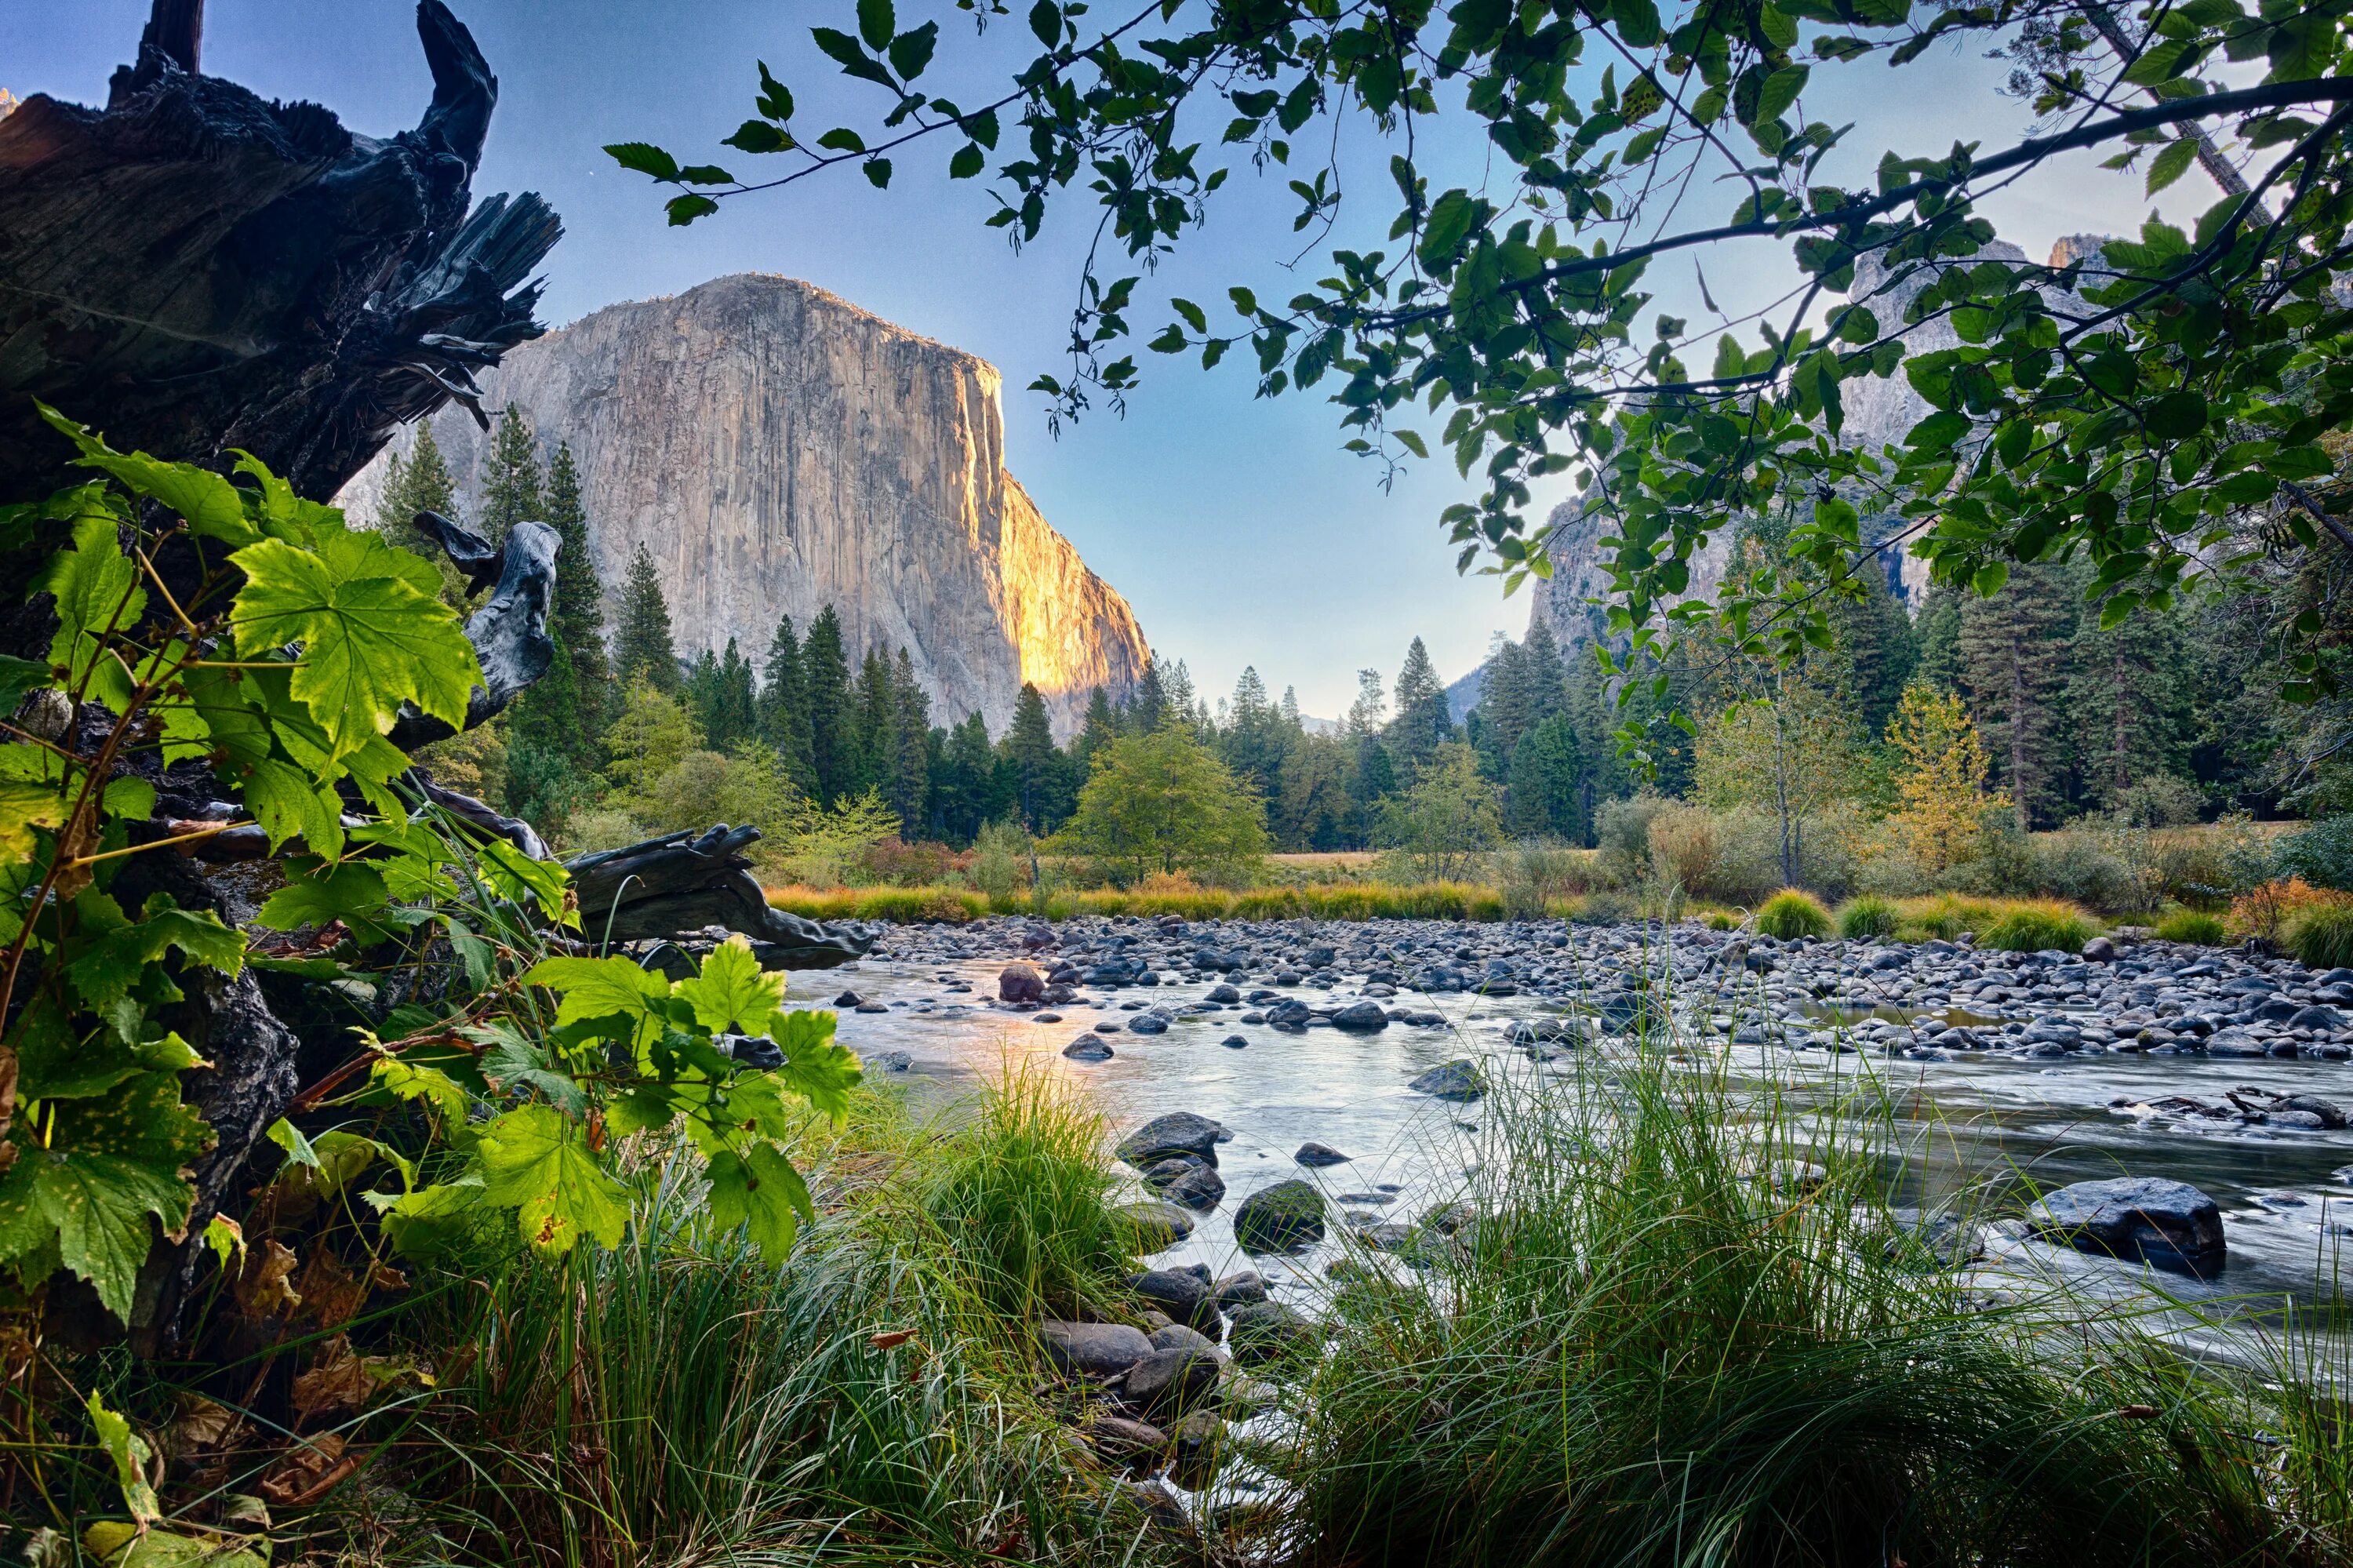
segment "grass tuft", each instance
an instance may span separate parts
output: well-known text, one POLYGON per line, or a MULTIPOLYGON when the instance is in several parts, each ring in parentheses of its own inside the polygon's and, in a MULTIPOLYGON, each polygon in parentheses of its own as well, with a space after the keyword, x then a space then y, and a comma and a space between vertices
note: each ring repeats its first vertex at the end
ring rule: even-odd
POLYGON ((1800 937, 1823 937, 1831 930, 1831 917, 1820 900, 1800 889, 1786 888, 1767 899, 1756 913, 1757 928, 1765 935, 1785 940, 1800 937))
POLYGON ((2213 947, 2225 945, 2229 939, 2225 923, 2221 916, 2203 910, 2183 909, 2166 915, 2155 927, 2155 937, 2165 941, 2213 947))
POLYGON ((2284 930, 2285 945, 2306 967, 2321 970, 2353 965, 2353 903, 2333 901, 2312 906, 2297 913, 2288 923, 2284 930))
POLYGON ((1866 894, 1849 900, 1839 911, 1839 932, 1841 937, 1849 939, 1883 938, 1894 935, 1902 921, 1896 907, 1888 899, 1866 894))
POLYGON ((2055 903, 2026 902, 2013 906, 1978 933, 1978 943, 1983 948, 2026 952, 2053 949, 2072 954, 2079 952, 2094 932, 2090 922, 2072 906, 2055 903))

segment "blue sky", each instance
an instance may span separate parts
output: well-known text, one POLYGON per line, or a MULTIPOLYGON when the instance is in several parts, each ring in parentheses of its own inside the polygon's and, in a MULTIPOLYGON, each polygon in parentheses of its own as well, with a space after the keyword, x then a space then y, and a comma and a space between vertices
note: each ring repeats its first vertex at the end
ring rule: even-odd
MULTIPOLYGON (((1091 209, 1072 205, 1020 256, 980 223, 994 207, 978 181, 949 183, 938 154, 902 159, 888 194, 848 171, 744 199, 687 230, 665 228, 651 182, 617 169, 598 146, 642 138, 750 172, 759 162, 716 145, 748 111, 758 57, 796 90, 803 131, 871 114, 880 90, 843 81, 808 40, 811 25, 854 26, 850 0, 451 0, 499 75, 502 92, 476 191, 537 189, 554 201, 569 231, 549 260, 545 319, 557 325, 616 301, 676 292, 722 273, 757 269, 807 279, 909 328, 988 357, 1006 373, 1008 465, 1094 568, 1128 597, 1162 656, 1186 659, 1208 695, 1228 692, 1246 663, 1315 715, 1345 712, 1362 665, 1394 673, 1409 639, 1420 634, 1449 680, 1478 662, 1496 630, 1521 633, 1527 609, 1488 577, 1457 577, 1437 515, 1472 490, 1444 463, 1419 465, 1385 493, 1374 466, 1342 452, 1335 408, 1314 397, 1258 401, 1240 359, 1212 373, 1146 354, 1147 380, 1121 420, 1104 410, 1051 437, 1030 378, 1058 369, 1091 209)), ((430 94, 409 0, 210 0, 204 67, 270 96, 325 102, 355 130, 382 135, 413 123, 430 94)), ((1815 117, 1855 121, 1858 161, 1893 144, 1911 155, 1942 152, 1957 138, 2002 144, 2025 116, 1993 92, 2001 67, 1948 49, 1896 74, 1871 66, 1847 103, 1808 103, 1815 117)), ((1312 254, 1294 276, 1286 172, 1261 178, 1242 167, 1204 233, 1146 286, 1135 320, 1156 329, 1171 291, 1211 302, 1237 281, 1280 298, 1323 273, 1312 254)), ((147 0, 0 3, 0 88, 100 103, 109 72, 133 53, 147 0)), ((2146 210, 2137 179, 2094 173, 2094 158, 2080 154, 1986 204, 2005 235, 2035 252, 2063 233, 2135 227, 2146 210)), ((901 0, 901 26, 936 16, 943 28, 939 90, 972 101, 984 79, 1033 46, 1017 9, 978 40, 952 4, 901 0)), ((1713 297, 1734 313, 1786 288, 1787 264, 1762 248, 1706 260, 1713 297)), ((1343 163, 1348 188, 1365 193, 1359 220, 1383 232, 1393 208, 1383 146, 1343 163)), ((1434 188, 1477 177, 1478 145, 1423 145, 1434 188)), ((1653 273, 1662 309, 1700 314, 1687 265, 1653 273)), ((2194 174, 2167 196, 2200 207, 2213 197, 2194 174)), ((1698 197, 1704 214, 1731 197, 1698 197)))

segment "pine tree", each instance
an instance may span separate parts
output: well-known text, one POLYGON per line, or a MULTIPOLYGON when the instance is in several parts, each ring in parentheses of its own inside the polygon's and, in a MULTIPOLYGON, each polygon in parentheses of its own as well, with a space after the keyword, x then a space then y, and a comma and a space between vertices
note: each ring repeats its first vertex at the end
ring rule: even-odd
POLYGON ((1581 844, 1589 831, 1584 813, 1584 776, 1575 723, 1566 713, 1556 713, 1541 721, 1517 740, 1509 766, 1506 790, 1506 821, 1509 831, 1519 835, 1551 835, 1581 844))
POLYGON ((828 605, 814 620, 803 651, 811 738, 811 762, 820 802, 829 804, 849 793, 858 767, 858 751, 849 671, 840 620, 835 609, 828 605))
POLYGON ((1377 733, 1368 731, 1358 736, 1347 784, 1354 807, 1349 832, 1356 846, 1362 848, 1372 841, 1382 800, 1395 791, 1398 783, 1395 765, 1386 744, 1377 733))
POLYGON ((2101 630, 2096 613, 2083 614, 2071 654, 2073 675, 2064 700, 2063 732, 2073 738, 2084 794, 2105 810, 2116 810, 2134 787, 2164 779, 2185 779, 2189 772, 2189 750, 2197 692, 2186 676, 2194 663, 2180 616, 2143 612, 2131 615, 2112 630, 2101 630))
POLYGON ((1856 722, 1864 735, 1877 736, 1883 730, 1915 671, 1920 658, 1919 638, 1913 622, 1879 570, 1863 573, 1861 598, 1831 597, 1826 609, 1833 645, 1824 661, 1826 673, 1854 709, 1856 722))
POLYGON ((1996 761, 1999 779, 2011 798, 2021 832, 2051 817, 2060 796, 2059 714, 2055 705, 2068 678, 2065 658, 2074 614, 2063 567, 2049 563, 2021 563, 2012 567, 2007 585, 1990 599, 1969 597, 1961 606, 1959 655, 1974 716, 1996 761))
POLYGON ((670 615, 656 568, 643 543, 638 546, 621 595, 613 660, 615 679, 624 687, 640 679, 662 693, 676 694, 681 688, 681 672, 672 639, 670 615))
POLYGON ((479 529, 495 543, 503 540, 516 524, 544 519, 543 482, 536 440, 528 419, 512 406, 501 414, 493 434, 484 472, 479 529))
POLYGON ((714 652, 705 649, 696 659, 684 677, 683 691, 687 708, 708 749, 724 750, 727 740, 723 725, 720 664, 714 652))
POLYGON ((419 423, 415 446, 406 457, 396 450, 387 465, 385 487, 374 521, 374 527, 390 542, 431 559, 440 559, 439 552, 428 544, 413 521, 417 513, 429 510, 456 521, 459 514, 453 480, 427 423, 419 423))
POLYGON ((1119 715, 1103 689, 1099 686, 1092 690, 1080 733, 1074 741, 1071 751, 1077 784, 1082 785, 1091 771, 1094 757, 1119 736, 1119 715))
POLYGON ((930 718, 929 699, 916 677, 908 650, 900 648, 891 664, 892 718, 889 728, 888 778, 884 785, 886 796, 902 822, 902 837, 911 842, 922 836, 932 819, 928 796, 930 718))
POLYGON ((988 798, 996 759, 984 717, 976 712, 948 733, 934 787, 936 811, 946 837, 954 843, 969 843, 990 817, 988 798))
POLYGON ((1353 738, 1377 733, 1382 726, 1388 705, 1386 680, 1378 670, 1367 668, 1357 671, 1359 687, 1357 696, 1349 710, 1345 721, 1347 732, 1353 738))
POLYGON ((1062 758, 1053 740, 1049 715, 1041 695, 1034 684, 1025 682, 1017 699, 1013 719, 1003 744, 1003 753, 1016 792, 1016 807, 1025 826, 1035 835, 1051 832, 1068 811, 1062 786, 1062 758))
POLYGON ((1142 676, 1127 707, 1125 729, 1132 734, 1150 735, 1159 729, 1169 716, 1169 703, 1161 668, 1156 654, 1148 658, 1142 676))
POLYGON ((761 738, 776 751, 789 778, 803 793, 815 794, 817 787, 807 682, 803 652, 789 616, 781 617, 765 662, 763 684, 758 700, 758 728, 761 738))
POLYGON ((736 640, 731 637, 715 666, 709 711, 704 722, 713 750, 732 751, 758 738, 758 716, 753 662, 741 655, 736 640))
POLYGON ((1959 692, 1965 681, 1960 652, 1961 595, 1953 588, 1936 585, 1927 591, 1913 628, 1917 653, 1914 676, 1939 692, 1959 692))
POLYGON ((888 791, 897 705, 890 659, 880 648, 869 650, 860 666, 852 694, 853 774, 849 794, 860 794, 870 788, 888 791))
POLYGON ((1281 788, 1282 768, 1292 748, 1281 710, 1269 701, 1267 687, 1254 667, 1246 667, 1237 683, 1229 711, 1229 723, 1216 742, 1222 759, 1250 788, 1264 798, 1272 800, 1281 788))
POLYGON ((558 576, 550 623, 560 640, 569 648, 583 694, 581 715, 585 746, 599 736, 610 704, 612 673, 607 649, 603 588, 596 571, 590 541, 591 524, 582 498, 576 463, 567 442, 560 444, 547 474, 544 499, 545 521, 557 531, 561 541, 557 560, 558 576))
POLYGON ((1445 691, 1421 638, 1413 638, 1395 685, 1395 715, 1387 735, 1394 759, 1408 768, 1419 767, 1437 746, 1455 737, 1445 691))

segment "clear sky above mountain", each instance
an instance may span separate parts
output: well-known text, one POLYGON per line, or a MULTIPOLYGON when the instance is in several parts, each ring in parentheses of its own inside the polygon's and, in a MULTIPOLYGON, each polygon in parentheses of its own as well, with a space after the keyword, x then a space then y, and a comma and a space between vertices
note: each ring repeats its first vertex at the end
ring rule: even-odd
MULTIPOLYGON (((1449 680, 1478 662, 1496 630, 1520 633, 1527 610, 1492 577, 1457 577, 1437 514, 1472 489, 1445 463, 1418 465, 1385 493, 1376 467, 1342 452, 1335 408, 1314 397, 1256 401, 1243 355, 1213 374, 1150 355, 1124 420, 1104 409, 1053 438, 1028 382, 1058 369, 1092 208, 1071 202, 1038 244, 1018 257, 980 222, 993 207, 980 181, 949 183, 937 156, 901 157, 892 191, 877 192, 850 170, 729 204, 722 215, 681 231, 664 228, 656 189, 597 151, 607 141, 649 140, 736 166, 756 162, 716 144, 748 112, 756 57, 794 87, 810 129, 871 113, 877 90, 842 80, 808 41, 808 27, 852 14, 842 0, 450 0, 500 76, 501 97, 476 191, 541 190, 563 214, 569 234, 549 260, 545 319, 559 324, 614 302, 678 291, 723 272, 759 269, 807 279, 911 329, 988 357, 1006 373, 1009 466, 1094 567, 1128 597, 1162 656, 1187 659, 1206 694, 1228 692, 1246 663, 1320 715, 1345 712, 1365 664, 1393 673, 1411 636, 1421 634, 1449 680)), ((430 91, 409 0, 210 0, 204 66, 272 97, 314 99, 362 132, 385 134, 414 123, 430 91)), ((1947 51, 1897 74, 1835 120, 1860 119, 1852 156, 1870 161, 1891 141, 1909 154, 1942 152, 1958 138, 2000 144, 2024 122, 2024 110, 1992 94, 2003 67, 1947 51)), ((132 55, 148 0, 0 3, 0 88, 98 103, 112 67, 132 55)), ((1211 302, 1238 280, 1281 297, 1297 246, 1283 170, 1255 178, 1245 166, 1207 231, 1145 288, 1135 319, 1157 327, 1169 291, 1211 302)), ((2136 178, 2102 175, 2081 154, 1987 202, 2005 237, 2037 251, 2063 234, 2134 228, 2145 214, 2136 178)), ((901 0, 902 25, 935 14, 943 23, 941 91, 965 99, 1033 47, 1018 16, 1000 19, 980 41, 953 5, 901 0)), ((1717 303, 1738 314, 1787 287, 1787 264, 1762 248, 1708 259, 1707 284, 1717 303)), ((1368 146, 1341 167, 1372 233, 1339 237, 1376 245, 1392 210, 1386 147, 1368 146)), ((1477 179, 1477 143, 1420 147, 1434 187, 1477 179)), ((1704 320, 1688 262, 1652 274, 1662 307, 1704 320)), ((2195 175, 2168 193, 2169 217, 2213 199, 2195 175)), ((1307 280, 1323 275, 1317 249, 1300 266, 1307 280)))

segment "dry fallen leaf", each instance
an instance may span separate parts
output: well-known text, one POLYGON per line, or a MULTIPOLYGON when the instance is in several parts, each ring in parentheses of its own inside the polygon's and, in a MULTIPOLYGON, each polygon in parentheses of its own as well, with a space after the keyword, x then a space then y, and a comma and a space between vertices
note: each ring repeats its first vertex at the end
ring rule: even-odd
POLYGON ((356 1469, 356 1456, 347 1453, 343 1439, 332 1433, 298 1441, 259 1482, 259 1493, 270 1504, 280 1508, 302 1507, 356 1469))
POLYGON ((880 1331, 871 1336, 870 1342, 872 1347, 879 1350, 892 1350, 907 1343, 915 1338, 915 1331, 911 1330, 880 1331))
POLYGON ((301 1298, 289 1283, 298 1261, 293 1251, 273 1239, 248 1249, 245 1266, 237 1278, 235 1293, 243 1314, 251 1319, 268 1317, 281 1309, 290 1310, 301 1306, 301 1298))

